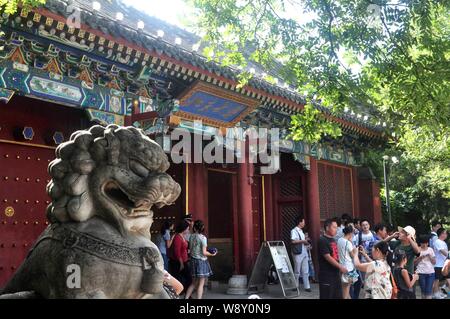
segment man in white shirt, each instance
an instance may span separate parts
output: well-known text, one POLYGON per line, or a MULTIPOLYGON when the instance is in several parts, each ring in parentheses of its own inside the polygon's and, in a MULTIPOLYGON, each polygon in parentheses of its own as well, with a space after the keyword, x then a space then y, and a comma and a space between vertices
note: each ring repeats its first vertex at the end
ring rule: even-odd
POLYGON ((431 236, 429 246, 430 248, 434 249, 434 245, 436 240, 438 239, 437 230, 441 228, 442 228, 442 226, 441 222, 437 221, 433 221, 431 227, 432 225, 431 236))
POLYGON ((442 269, 445 263, 448 258, 448 248, 445 242, 447 238, 447 231, 443 228, 437 229, 437 238, 434 243, 434 250, 436 258, 435 270, 435 274, 436 278, 433 287, 433 293, 434 291, 433 297, 436 299, 441 299, 445 296, 439 291, 439 282, 445 279, 442 273, 442 269))
POLYGON ((296 227, 291 230, 291 248, 292 254, 294 261, 294 272, 296 279, 296 281, 298 284, 300 275, 302 276, 303 282, 304 287, 306 292, 311 292, 310 284, 309 279, 309 262, 307 246, 310 245, 302 229, 305 227, 305 221, 303 217, 298 217, 296 220, 296 227))
MULTIPOLYGON (((355 247, 363 246, 362 247, 370 257, 373 246, 377 240, 376 235, 371 229, 371 227, 370 222, 366 219, 362 219, 361 222, 361 229, 359 233, 353 237, 353 243, 355 247)), ((360 258, 364 262, 369 262, 364 258, 360 258)))

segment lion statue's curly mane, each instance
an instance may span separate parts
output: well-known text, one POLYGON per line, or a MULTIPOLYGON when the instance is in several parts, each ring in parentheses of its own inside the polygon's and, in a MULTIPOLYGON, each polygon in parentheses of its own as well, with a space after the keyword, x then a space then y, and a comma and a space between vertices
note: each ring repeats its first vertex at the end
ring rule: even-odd
POLYGON ((56 158, 49 166, 49 173, 52 179, 47 187, 47 191, 53 202, 48 206, 47 217, 52 222, 85 221, 95 216, 103 217, 115 225, 122 233, 138 231, 148 233, 152 222, 150 209, 152 205, 162 206, 172 204, 180 194, 180 186, 165 172, 169 167, 168 159, 159 145, 143 134, 142 130, 132 127, 120 127, 116 125, 110 125, 106 127, 97 125, 86 131, 78 131, 73 133, 69 141, 60 145, 56 151, 56 158))
POLYGON ((150 241, 150 230, 153 220, 152 206, 171 205, 179 196, 181 188, 166 172, 169 167, 168 158, 159 145, 145 135, 142 130, 134 127, 122 127, 115 125, 104 126, 96 125, 87 130, 78 131, 72 134, 69 141, 57 146, 55 160, 50 163, 48 170, 52 179, 47 186, 47 192, 53 200, 47 209, 47 218, 51 223, 37 241, 24 262, 4 289, 3 293, 15 293, 23 291, 33 291, 40 296, 50 298, 139 298, 164 296, 162 281, 162 259, 155 245, 150 241), (81 287, 69 288, 67 267, 71 265, 78 265, 81 270, 81 287))

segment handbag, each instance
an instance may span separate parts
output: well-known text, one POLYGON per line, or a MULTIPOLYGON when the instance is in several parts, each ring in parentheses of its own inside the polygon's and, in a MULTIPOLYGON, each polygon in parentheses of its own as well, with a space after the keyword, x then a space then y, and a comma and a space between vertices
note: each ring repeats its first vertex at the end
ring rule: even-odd
MULTIPOLYGON (((292 247, 292 252, 294 255, 298 255, 302 254, 303 244, 293 244, 292 247)), ((302 240, 302 238, 299 232, 297 230, 298 236, 299 234, 299 239, 302 240)))
POLYGON ((392 270, 390 273, 390 275, 392 286, 392 292, 391 299, 398 299, 398 288, 396 284, 395 280, 392 274, 392 270))

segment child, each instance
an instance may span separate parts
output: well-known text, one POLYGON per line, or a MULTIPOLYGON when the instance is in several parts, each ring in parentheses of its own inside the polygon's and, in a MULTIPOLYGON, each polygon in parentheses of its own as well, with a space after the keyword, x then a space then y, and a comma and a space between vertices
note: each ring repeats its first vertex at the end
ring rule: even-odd
POLYGON ((416 299, 413 287, 416 282, 419 278, 419 275, 416 273, 411 275, 405 267, 407 263, 407 256, 405 252, 399 249, 395 254, 394 258, 395 266, 393 273, 394 279, 398 288, 398 299, 416 299))
POLYGON ((436 262, 435 254, 433 249, 429 247, 429 236, 424 235, 419 237, 420 251, 420 257, 416 258, 415 263, 417 266, 417 272, 419 275, 419 282, 422 294, 422 299, 432 299, 432 294, 433 284, 435 276, 434 266, 436 262))

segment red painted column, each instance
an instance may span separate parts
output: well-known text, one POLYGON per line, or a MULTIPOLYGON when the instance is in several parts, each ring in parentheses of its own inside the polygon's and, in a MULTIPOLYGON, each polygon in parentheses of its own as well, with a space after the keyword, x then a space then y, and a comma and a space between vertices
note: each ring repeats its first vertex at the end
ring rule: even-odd
POLYGON ((307 183, 308 205, 308 217, 309 223, 308 227, 310 236, 313 242, 313 246, 312 255, 314 261, 316 272, 317 274, 318 256, 317 250, 320 233, 321 226, 320 221, 320 210, 319 191, 318 168, 317 163, 319 162, 311 156, 310 161, 310 170, 307 174, 307 183))
POLYGON ((199 219, 205 222, 206 229, 208 229, 207 224, 208 220, 207 209, 207 188, 208 190, 206 168, 202 163, 188 163, 185 169, 185 174, 187 172, 187 181, 188 195, 186 199, 188 202, 187 206, 185 209, 187 213, 193 214, 194 221, 195 220, 199 219))
POLYGON ((272 185, 273 187, 272 178, 273 175, 264 175, 264 181, 265 213, 265 225, 266 237, 266 241, 274 240, 274 222, 273 218, 274 214, 273 202, 272 193, 273 195, 272 185))
POLYGON ((376 224, 382 222, 381 200, 380 195, 380 187, 377 181, 375 180, 371 180, 372 188, 372 194, 373 214, 373 218, 374 224, 376 224))
POLYGON ((241 274, 240 257, 240 244, 239 227, 239 223, 238 192, 238 181, 237 174, 232 174, 232 188, 233 218, 232 222, 233 228, 233 247, 234 265, 235 267, 234 274, 237 275, 241 274))
POLYGON ((252 169, 249 165, 254 166, 246 160, 244 163, 240 163, 238 169, 238 177, 237 175, 238 183, 238 219, 239 239, 240 271, 244 274, 248 274, 251 272, 252 268, 254 252, 253 246, 252 203, 252 196, 251 179, 252 169))
POLYGON ((280 218, 279 199, 279 192, 280 188, 279 185, 280 173, 278 173, 273 177, 272 181, 273 197, 273 215, 272 213, 273 222, 274 240, 280 240, 281 236, 280 218))
POLYGON ((132 116, 125 116, 124 119, 124 125, 127 126, 132 126, 133 122, 132 120, 132 116))
POLYGON ((205 224, 206 231, 208 228, 208 221, 207 198, 207 187, 208 189, 206 167, 201 162, 197 164, 193 164, 194 170, 193 174, 194 180, 194 186, 192 189, 192 194, 195 204, 194 209, 191 213, 193 214, 193 218, 202 220, 205 224))
POLYGON ((185 214, 192 213, 195 209, 195 186, 196 188, 195 181, 195 168, 193 163, 183 163, 184 167, 185 185, 184 184, 186 196, 185 197, 185 214))

